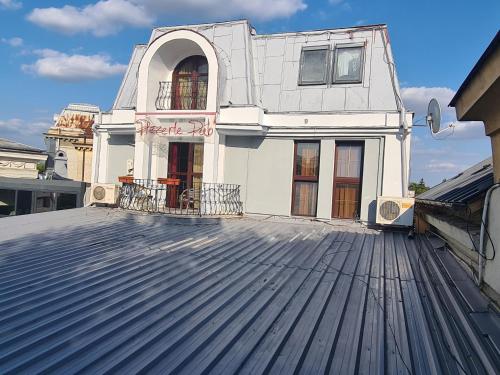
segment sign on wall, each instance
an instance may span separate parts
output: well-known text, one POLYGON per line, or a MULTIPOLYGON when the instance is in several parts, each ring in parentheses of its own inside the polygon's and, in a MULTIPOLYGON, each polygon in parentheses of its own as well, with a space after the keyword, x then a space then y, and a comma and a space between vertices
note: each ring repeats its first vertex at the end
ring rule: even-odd
POLYGON ((148 136, 177 137, 201 137, 206 138, 211 137, 214 133, 214 126, 206 117, 196 118, 184 118, 178 119, 172 118, 164 119, 145 117, 146 118, 137 119, 135 125, 137 134, 142 137, 148 136))

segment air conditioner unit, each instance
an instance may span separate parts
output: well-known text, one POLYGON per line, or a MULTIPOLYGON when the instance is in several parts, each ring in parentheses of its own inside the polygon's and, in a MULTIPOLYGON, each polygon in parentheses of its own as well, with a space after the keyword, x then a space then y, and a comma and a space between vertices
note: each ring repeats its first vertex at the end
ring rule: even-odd
POLYGON ((119 186, 112 184, 92 184, 91 189, 91 203, 95 203, 104 204, 114 205, 117 203, 119 192, 119 186))
POLYGON ((389 197, 379 196, 377 199, 377 205, 376 220, 377 224, 404 226, 413 226, 413 221, 414 208, 415 198, 389 197))

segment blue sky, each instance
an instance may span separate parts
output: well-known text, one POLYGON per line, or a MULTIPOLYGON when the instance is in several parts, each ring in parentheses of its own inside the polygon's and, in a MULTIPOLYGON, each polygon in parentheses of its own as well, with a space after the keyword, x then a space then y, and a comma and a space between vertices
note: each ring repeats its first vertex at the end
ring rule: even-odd
MULTIPOLYGON (((147 42, 152 26, 248 18, 260 33, 330 28, 387 22, 406 108, 416 112, 415 120, 421 124, 426 104, 431 97, 438 97, 443 108, 445 125, 455 120, 453 109, 446 109, 449 100, 496 33, 500 24, 500 0, 482 0, 480 4, 463 0, 376 1, 372 0, 210 0, 88 0, 84 1, 0 0, 0 136, 43 148, 42 133, 50 126, 53 116, 71 102, 95 103, 105 110, 111 107, 134 44, 147 42)), ((431 186, 492 154, 491 147, 481 123, 466 123, 442 134, 439 140, 432 138, 426 128, 415 128, 412 146, 412 181, 423 177, 431 186)))

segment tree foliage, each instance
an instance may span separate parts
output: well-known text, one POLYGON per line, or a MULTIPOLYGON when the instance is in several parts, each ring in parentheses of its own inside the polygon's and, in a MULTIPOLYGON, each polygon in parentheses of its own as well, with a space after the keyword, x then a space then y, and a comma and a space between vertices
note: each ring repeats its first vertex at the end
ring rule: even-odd
POLYGON ((420 194, 424 193, 425 191, 429 190, 429 187, 427 186, 426 185, 423 178, 421 178, 419 182, 411 182, 409 185, 409 190, 415 191, 415 195, 417 196, 420 194))

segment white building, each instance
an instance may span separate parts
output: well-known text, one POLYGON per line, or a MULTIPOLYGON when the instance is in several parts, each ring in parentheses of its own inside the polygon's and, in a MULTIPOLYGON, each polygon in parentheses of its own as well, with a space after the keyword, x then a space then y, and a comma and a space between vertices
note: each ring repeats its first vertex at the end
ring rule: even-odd
POLYGON ((37 166, 40 162, 44 164, 47 159, 47 155, 43 150, 30 146, 2 138, 0 138, 0 177, 33 179, 37 179, 39 174, 37 166))
POLYGON ((148 44, 136 46, 112 110, 103 114, 95 128, 93 170, 93 182, 118 183, 118 177, 129 173, 132 159, 135 179, 175 178, 190 186, 200 181, 241 185, 241 197, 245 213, 315 216, 321 218, 359 218, 363 221, 374 222, 377 196, 407 196, 412 115, 406 113, 402 103, 386 24, 339 29, 258 35, 247 20, 154 29, 148 44))

